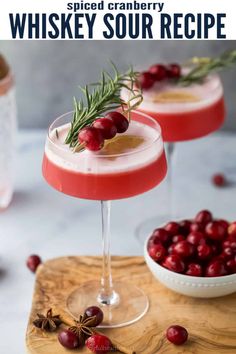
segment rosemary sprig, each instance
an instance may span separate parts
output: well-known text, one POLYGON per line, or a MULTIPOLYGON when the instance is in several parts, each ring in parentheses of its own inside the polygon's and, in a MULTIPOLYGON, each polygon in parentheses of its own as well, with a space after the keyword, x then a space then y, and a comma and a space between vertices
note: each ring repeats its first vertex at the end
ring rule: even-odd
POLYGON ((103 71, 101 76, 101 81, 95 84, 88 85, 81 89, 84 97, 79 101, 74 97, 74 112, 73 119, 71 123, 71 127, 66 138, 65 143, 69 145, 75 151, 80 151, 78 139, 78 134, 81 129, 92 124, 94 120, 100 117, 105 113, 121 107, 129 120, 130 111, 137 107, 142 101, 142 93, 135 85, 138 73, 134 72, 132 68, 126 74, 120 74, 113 63, 112 65, 115 74, 112 77, 107 71, 103 71), (128 102, 126 102, 120 97, 121 89, 125 88, 131 93, 128 102))
POLYGON ((232 66, 236 64, 236 50, 231 50, 233 51, 228 51, 224 53, 220 56, 216 58, 192 58, 191 63, 195 65, 195 66, 188 74, 181 76, 177 83, 182 85, 187 86, 194 83, 202 82, 206 76, 213 72, 218 72, 224 69, 225 68, 232 66))

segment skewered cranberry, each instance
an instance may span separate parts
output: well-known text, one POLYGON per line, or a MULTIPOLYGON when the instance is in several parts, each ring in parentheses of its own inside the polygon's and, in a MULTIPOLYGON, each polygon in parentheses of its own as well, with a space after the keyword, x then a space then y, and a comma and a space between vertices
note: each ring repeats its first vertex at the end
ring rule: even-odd
POLYGON ((117 129, 114 123, 111 119, 107 118, 99 118, 94 121, 93 126, 94 128, 98 129, 101 133, 104 139, 111 139, 116 135, 117 131, 117 129))
POLYGON ((193 245, 195 245, 196 246, 200 244, 204 244, 205 242, 204 234, 202 232, 196 231, 192 231, 187 237, 187 241, 193 245))
POLYGON ((197 253, 198 257, 200 260, 204 260, 208 259, 211 255, 212 254, 212 250, 210 246, 206 244, 200 244, 197 248, 197 253))
POLYGON ((79 339, 75 333, 69 330, 65 329, 66 330, 62 330, 58 335, 58 339, 61 345, 68 349, 74 349, 79 347, 80 343, 79 344, 79 339))
POLYGON ((152 237, 156 237, 155 238, 156 241, 153 243, 158 243, 158 241, 164 244, 168 243, 168 242, 171 238, 169 232, 162 228, 158 228, 153 231, 152 237))
POLYGON ((178 234, 180 227, 178 223, 174 222, 168 222, 170 223, 166 224, 165 229, 167 231, 172 235, 174 236, 178 234))
POLYGON ((154 64, 156 65, 152 65, 149 69, 149 71, 153 76, 156 81, 161 81, 165 79, 166 79, 167 75, 167 71, 164 65, 160 64, 154 64))
POLYGON ((122 114, 120 112, 114 111, 106 114, 105 117, 111 119, 115 126, 117 130, 117 133, 123 133, 127 130, 129 126, 129 122, 127 118, 122 114))
POLYGON ((138 78, 139 83, 142 89, 149 89, 154 85, 155 81, 154 75, 153 75, 149 72, 144 72, 140 73, 140 74, 138 78))
POLYGON ((36 271, 38 267, 42 262, 40 257, 37 255, 32 255, 30 256, 29 256, 26 262, 27 267, 33 272, 37 272, 36 271))
POLYGON ((174 63, 169 65, 168 64, 167 70, 167 74, 169 78, 179 78, 181 75, 181 68, 179 64, 174 63))
POLYGON ((197 214, 195 218, 195 222, 203 224, 206 224, 212 221, 213 220, 212 213, 210 211, 206 210, 203 210, 201 211, 197 214))
POLYGON ((87 308, 86 308, 85 312, 84 312, 87 317, 91 317, 96 316, 96 322, 94 326, 97 326, 102 323, 104 315, 103 316, 103 312, 99 307, 95 306, 91 306, 87 308))
POLYGON ((236 222, 233 222, 229 225, 228 230, 228 234, 231 236, 236 236, 236 222))
POLYGON ((177 243, 186 239, 185 238, 183 235, 179 234, 174 236, 173 235, 172 241, 173 243, 177 243))
POLYGON ((163 260, 165 258, 166 254, 166 249, 160 244, 155 244, 147 250, 150 256, 154 261, 159 262, 163 260))
POLYGON ((78 139, 80 143, 85 145, 86 148, 92 151, 96 151, 101 150, 104 144, 104 139, 100 131, 100 130, 97 129, 93 127, 85 127, 80 131, 78 135, 78 139))
POLYGON ((192 263, 188 265, 188 268, 186 272, 187 275, 200 277, 201 275, 202 277, 202 268, 200 264, 194 263, 192 263))
POLYGON ((176 345, 180 345, 184 344, 187 340, 188 338, 188 334, 187 330, 183 327, 178 325, 173 325, 168 328, 166 334, 167 339, 172 343, 176 345))
POLYGON ((220 187, 222 187, 226 185, 226 179, 224 175, 220 173, 218 174, 216 174, 212 176, 212 182, 215 186, 220 187))
POLYGON ((225 229, 221 224, 219 221, 212 221, 206 225, 205 231, 208 237, 213 240, 220 241, 224 239, 225 235, 225 229))
POLYGON ((210 277, 214 277, 223 276, 227 274, 227 270, 223 261, 219 260, 214 260, 216 261, 211 262, 206 268, 205 276, 210 277))
POLYGON ((168 256, 167 256, 162 264, 164 267, 170 270, 178 273, 182 273, 183 272, 185 268, 185 264, 184 263, 178 255, 173 254, 168 256))
POLYGON ((112 350, 112 344, 108 337, 99 334, 95 334, 91 336, 86 340, 86 345, 88 349, 89 349, 94 353, 99 354, 103 354, 107 353, 112 350))
POLYGON ((194 251, 193 245, 188 242, 187 243, 186 239, 175 244, 173 249, 175 254, 179 255, 180 257, 187 258, 193 255, 194 251))

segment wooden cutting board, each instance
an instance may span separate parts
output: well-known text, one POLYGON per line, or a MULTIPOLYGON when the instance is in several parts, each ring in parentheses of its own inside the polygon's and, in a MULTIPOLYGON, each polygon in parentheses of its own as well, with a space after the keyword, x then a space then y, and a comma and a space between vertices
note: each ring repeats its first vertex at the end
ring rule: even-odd
MULTIPOLYGON (((138 322, 132 325, 118 329, 104 330, 104 333, 136 351, 137 354, 179 354, 183 353, 194 354, 225 354, 236 354, 236 294, 216 299, 196 299, 179 295, 167 289, 154 279, 147 267, 142 257, 113 257, 112 261, 113 273, 114 278, 134 284, 142 288, 150 298, 150 308, 147 314, 138 322), (187 328, 190 334, 188 342, 182 346, 175 346, 167 341, 164 334, 167 327, 173 324, 180 324, 187 328)), ((57 341, 57 334, 43 333, 32 326, 32 322, 36 317, 36 313, 45 313, 50 307, 55 306, 65 309, 65 303, 67 295, 85 281, 99 279, 101 262, 100 257, 65 257, 50 260, 39 267, 36 276, 36 282, 31 312, 27 329, 26 342, 28 353, 33 354, 63 354, 71 352, 77 353, 92 353, 86 349, 71 351, 66 351, 57 341)))

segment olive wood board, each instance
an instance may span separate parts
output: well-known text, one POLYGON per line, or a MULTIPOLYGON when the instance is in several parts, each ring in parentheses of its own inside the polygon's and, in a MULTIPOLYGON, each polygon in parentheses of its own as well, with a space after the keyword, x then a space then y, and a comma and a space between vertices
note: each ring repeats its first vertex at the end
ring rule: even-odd
MULTIPOLYGON (((142 257, 120 257, 116 256, 112 258, 113 278, 134 284, 143 289, 150 299, 150 307, 147 314, 140 320, 134 324, 122 328, 102 330, 105 334, 133 350, 138 354, 153 354, 158 353, 179 354, 183 353, 194 354, 204 354, 208 353, 221 354, 236 354, 236 293, 228 296, 212 299, 199 299, 182 296, 167 289, 152 276, 142 257), (189 339, 183 346, 176 346, 168 342, 165 337, 165 329, 172 324, 179 324, 187 328, 189 332, 189 339)), ((31 354, 63 354, 71 352, 77 353, 92 353, 85 348, 69 352, 58 343, 56 333, 47 333, 35 328, 31 323, 38 313, 44 313, 51 307, 58 307, 66 310, 66 297, 81 284, 89 280, 100 279, 101 257, 80 256, 82 257, 66 257, 49 260, 38 268, 36 275, 36 281, 31 312, 27 329, 26 340, 27 352, 31 354)))

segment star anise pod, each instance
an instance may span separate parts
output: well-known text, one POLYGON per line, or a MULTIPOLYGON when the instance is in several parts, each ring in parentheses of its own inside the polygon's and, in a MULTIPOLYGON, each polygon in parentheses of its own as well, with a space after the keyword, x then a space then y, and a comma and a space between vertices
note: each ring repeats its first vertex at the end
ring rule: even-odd
POLYGON ((97 322, 97 320, 96 316, 94 316, 88 317, 85 313, 82 317, 82 315, 80 315, 79 321, 75 321, 75 326, 70 327, 69 330, 75 333, 79 339, 79 343, 82 344, 84 344, 85 340, 89 337, 94 334, 93 327, 95 327, 97 322))
POLYGON ((45 316, 41 314, 37 314, 38 318, 33 321, 34 326, 41 329, 46 331, 51 332, 55 331, 60 325, 62 322, 60 318, 60 315, 53 315, 52 310, 53 309, 49 309, 46 314, 46 316, 45 316))

